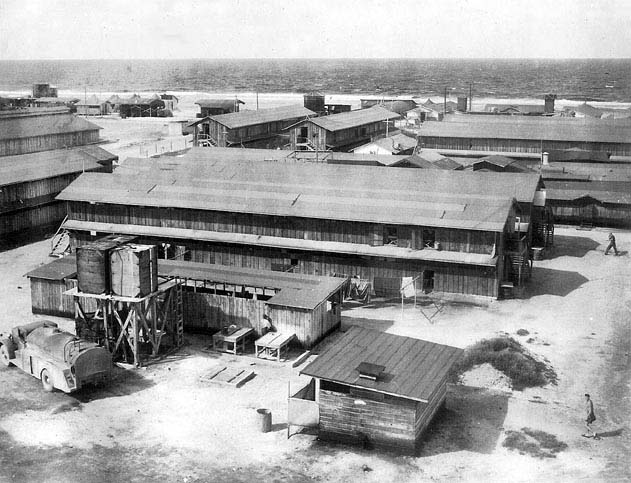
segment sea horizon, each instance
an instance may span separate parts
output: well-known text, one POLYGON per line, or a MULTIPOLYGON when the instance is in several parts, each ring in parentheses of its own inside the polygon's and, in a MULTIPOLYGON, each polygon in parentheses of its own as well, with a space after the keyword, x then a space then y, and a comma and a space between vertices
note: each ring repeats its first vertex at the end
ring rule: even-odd
POLYGON ((546 93, 556 94, 558 98, 574 102, 631 103, 631 59, 621 58, 572 59, 532 58, 428 58, 424 59, 404 58, 271 58, 267 59, 245 58, 224 59, 218 58, 193 59, 120 59, 0 60, 0 92, 25 92, 36 82, 46 82, 56 86, 60 91, 121 92, 180 92, 231 93, 249 92, 268 93, 305 93, 317 91, 326 95, 425 96, 443 95, 446 88, 449 96, 468 95, 471 84, 474 97, 490 99, 542 99, 546 93))

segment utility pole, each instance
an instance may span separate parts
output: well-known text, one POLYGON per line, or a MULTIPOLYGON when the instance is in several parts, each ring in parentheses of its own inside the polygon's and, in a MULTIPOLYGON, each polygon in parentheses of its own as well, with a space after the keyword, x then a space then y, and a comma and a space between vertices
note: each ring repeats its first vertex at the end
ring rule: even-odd
POLYGON ((444 90, 444 108, 443 113, 444 117, 446 115, 447 107, 447 87, 445 87, 444 90))
POLYGON ((469 82, 469 112, 472 112, 472 88, 473 82, 469 82))

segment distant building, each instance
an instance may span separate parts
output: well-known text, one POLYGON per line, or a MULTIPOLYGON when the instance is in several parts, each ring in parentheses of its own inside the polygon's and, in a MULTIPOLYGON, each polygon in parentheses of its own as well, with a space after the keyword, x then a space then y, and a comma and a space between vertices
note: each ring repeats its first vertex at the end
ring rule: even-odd
POLYGON ((195 127, 194 142, 198 144, 203 141, 218 147, 255 147, 270 148, 281 147, 289 141, 280 135, 286 128, 310 116, 315 116, 314 112, 299 105, 289 105, 273 108, 242 111, 208 117, 192 123, 195 127))
POLYGON ((392 167, 414 168, 429 169, 454 170, 460 170, 464 167, 459 163, 434 151, 426 150, 421 150, 421 151, 390 165, 392 167))
POLYGON ((514 173, 531 172, 531 170, 516 160, 505 156, 497 155, 490 155, 475 160, 464 169, 478 171, 514 173))
POLYGON ((387 137, 381 138, 353 149, 352 151, 359 154, 383 154, 398 155, 412 154, 417 145, 417 139, 401 133, 395 133, 387 137))
POLYGON ((76 105, 76 112, 78 115, 93 116, 108 115, 111 111, 111 104, 106 101, 100 101, 95 95, 91 95, 91 96, 84 100, 80 100, 76 105))
POLYGON ((325 104, 325 114, 330 115, 337 114, 345 112, 350 112, 352 108, 352 104, 348 103, 334 103, 330 102, 325 104))
POLYGON ((51 84, 45 83, 34 83, 32 91, 32 96, 35 98, 58 97, 58 89, 49 85, 51 84))
POLYGON ((203 118, 218 115, 239 112, 239 108, 240 104, 245 104, 243 101, 235 97, 233 98, 226 97, 224 98, 205 98, 197 101, 194 103, 200 106, 200 113, 196 114, 198 118, 203 118))
POLYGON ((100 127, 69 112, 67 108, 49 109, 25 109, 0 111, 0 156, 10 156, 90 144, 99 141, 99 135, 100 127))
POLYGON ((418 104, 413 99, 393 98, 360 98, 361 109, 366 109, 378 105, 398 114, 403 115, 408 111, 417 107, 418 104))
POLYGON ((481 151, 499 153, 535 153, 540 154, 545 151, 576 148, 622 156, 631 156, 631 123, 621 120, 596 120, 538 116, 501 116, 464 115, 448 117, 442 122, 426 123, 421 126, 419 131, 420 141, 426 148, 455 151, 481 151))
POLYGON ((167 115, 173 115, 170 112, 165 110, 165 101, 156 95, 147 98, 143 98, 137 95, 134 95, 127 99, 122 99, 119 105, 120 118, 135 117, 164 117, 167 115))
POLYGON ((164 106, 165 110, 172 112, 177 109, 178 104, 179 100, 175 95, 165 93, 160 95, 160 99, 164 102, 164 106))
POLYGON ((291 147, 296 150, 343 151, 348 151, 369 141, 375 136, 385 134, 388 129, 388 124, 400 117, 397 113, 392 112, 380 106, 333 115, 311 118, 298 122, 290 128, 291 147))

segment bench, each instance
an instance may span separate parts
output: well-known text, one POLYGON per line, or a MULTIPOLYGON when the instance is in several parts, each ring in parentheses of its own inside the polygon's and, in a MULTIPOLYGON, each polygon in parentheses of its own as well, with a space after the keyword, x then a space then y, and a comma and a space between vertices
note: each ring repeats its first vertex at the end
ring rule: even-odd
POLYGON ((284 348, 287 352, 289 344, 296 336, 294 332, 288 333, 269 332, 255 341, 255 347, 257 359, 263 355, 267 357, 275 358, 280 363, 281 354, 284 348))
POLYGON ((245 352, 245 344, 247 336, 254 332, 254 328, 249 327, 241 328, 230 334, 225 334, 221 331, 213 335, 213 349, 216 350, 220 350, 237 355, 237 352, 240 342, 242 347, 242 351, 245 352), (218 345, 220 348, 216 349, 218 345))

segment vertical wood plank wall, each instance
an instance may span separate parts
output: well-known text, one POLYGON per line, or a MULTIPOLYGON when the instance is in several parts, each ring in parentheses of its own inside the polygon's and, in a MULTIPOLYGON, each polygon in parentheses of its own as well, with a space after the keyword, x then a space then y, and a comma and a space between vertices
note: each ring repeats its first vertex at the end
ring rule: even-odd
POLYGON ((362 444, 366 439, 373 445, 400 449, 410 453, 414 452, 416 447, 415 421, 416 417, 416 402, 409 400, 388 396, 382 401, 359 397, 330 390, 320 389, 320 415, 319 438, 337 441, 354 441, 362 444), (355 399, 361 399, 366 405, 355 405, 355 399))
POLYGON ((23 138, 0 140, 0 156, 6 156, 24 154, 78 146, 97 142, 99 139, 99 129, 67 133, 38 136, 37 135, 23 138))

